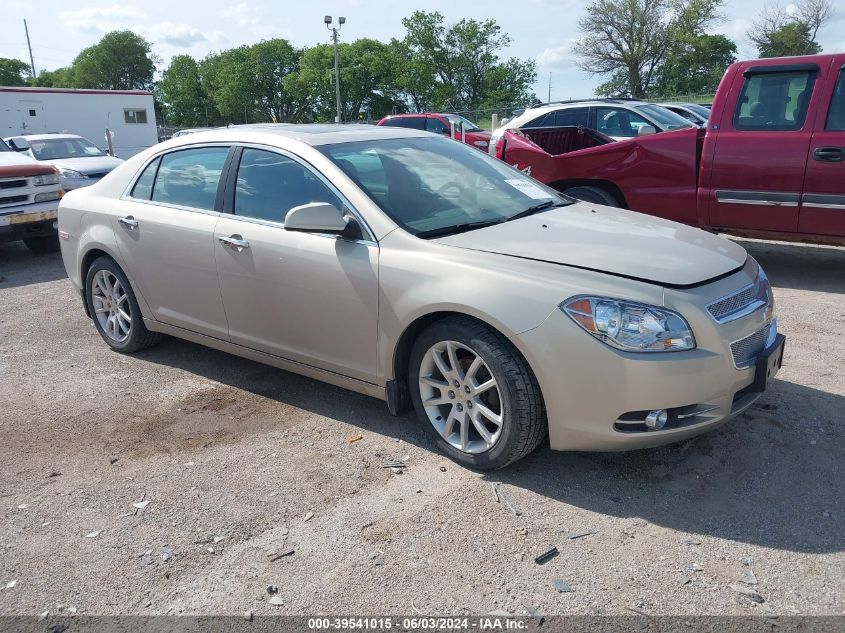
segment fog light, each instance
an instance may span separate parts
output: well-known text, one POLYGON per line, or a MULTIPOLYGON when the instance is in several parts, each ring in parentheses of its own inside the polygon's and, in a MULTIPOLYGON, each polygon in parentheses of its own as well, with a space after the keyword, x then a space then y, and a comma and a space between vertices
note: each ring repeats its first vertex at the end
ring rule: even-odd
POLYGON ((665 410, 653 410, 646 416, 645 423, 646 427, 650 430, 658 430, 663 428, 668 420, 668 412, 665 410))

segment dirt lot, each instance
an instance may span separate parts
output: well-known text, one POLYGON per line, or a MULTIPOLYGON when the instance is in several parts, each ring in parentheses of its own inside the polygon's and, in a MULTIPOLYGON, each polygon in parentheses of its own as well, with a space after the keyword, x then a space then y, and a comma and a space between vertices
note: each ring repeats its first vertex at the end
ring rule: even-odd
POLYGON ((33 256, 20 244, 0 246, 0 549, 0 614, 68 613, 93 614, 389 613, 480 614, 501 610, 520 615, 533 606, 546 614, 821 614, 845 614, 845 485, 845 249, 742 241, 767 270, 776 288, 780 328, 788 338, 784 369, 754 409, 718 431, 682 445, 627 454, 562 454, 543 448, 519 465, 490 476, 464 470, 439 455, 414 417, 392 418, 381 402, 171 338, 134 358, 109 352, 85 316, 57 256, 33 256), (490 481, 498 481, 523 513, 517 517, 494 498, 490 481), (561 555, 541 567, 532 559, 554 545, 561 555), (766 600, 761 606, 730 586, 751 588, 766 600), (383 462, 408 459, 405 474, 394 474, 383 462), (270 605, 267 585, 277 585, 281 606, 270 605), (552 581, 563 578, 574 591, 559 594, 552 581), (595 530, 595 534, 569 539, 568 531, 595 530))

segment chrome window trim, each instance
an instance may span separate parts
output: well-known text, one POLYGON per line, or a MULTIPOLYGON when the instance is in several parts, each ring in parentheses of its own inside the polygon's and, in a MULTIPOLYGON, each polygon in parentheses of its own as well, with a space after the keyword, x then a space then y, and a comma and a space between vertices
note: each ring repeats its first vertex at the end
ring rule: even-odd
MULTIPOLYGON (((357 220, 365 235, 365 240, 350 240, 338 235, 322 233, 312 233, 316 235, 337 238, 352 242, 358 242, 375 245, 377 241, 373 232, 358 210, 352 204, 344 194, 324 175, 313 165, 303 158, 287 150, 271 145, 266 145, 258 143, 233 143, 234 146, 272 152, 293 160, 316 177, 334 194, 340 199, 345 209, 357 220)), ((252 220, 258 223, 280 228, 284 228, 284 222, 275 222, 233 214, 224 213, 220 215, 243 220, 252 220)))
MULTIPOLYGON (((237 215, 223 212, 216 214, 222 219, 228 219, 277 229, 286 230, 283 223, 237 215)), ((307 234, 315 236, 342 240, 352 243, 357 243, 370 246, 378 245, 375 240, 361 239, 350 239, 338 234, 304 231, 295 231, 296 233, 307 234)))
POLYGON ((175 205, 168 203, 164 203, 157 201, 134 198, 131 193, 135 185, 148 166, 157 159, 171 153, 192 149, 199 149, 209 147, 223 147, 229 149, 236 144, 228 142, 214 142, 212 143, 198 143, 181 146, 174 148, 163 149, 152 156, 146 161, 142 165, 131 178, 129 184, 124 190, 119 199, 141 203, 154 204, 161 206, 170 206, 173 208, 195 211, 207 211, 202 209, 180 205, 175 205))

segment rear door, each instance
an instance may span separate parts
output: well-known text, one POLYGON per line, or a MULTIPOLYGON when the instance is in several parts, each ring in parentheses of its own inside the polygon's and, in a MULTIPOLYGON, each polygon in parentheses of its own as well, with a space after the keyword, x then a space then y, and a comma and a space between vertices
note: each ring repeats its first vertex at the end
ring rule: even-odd
POLYGON ((816 120, 816 130, 811 139, 799 219, 799 231, 803 233, 845 237, 845 55, 835 59, 827 84, 820 93, 824 107, 820 107, 816 120))
POLYGON ((219 182, 230 150, 227 146, 205 146, 173 151, 153 160, 143 171, 128 194, 114 206, 113 229, 130 277, 158 321, 221 339, 228 339, 228 328, 219 289, 215 259, 214 229, 218 219, 217 205, 219 182))
POLYGON ((813 123, 812 113, 818 99, 814 95, 819 69, 817 65, 804 63, 754 66, 753 62, 735 77, 729 96, 736 95, 733 108, 727 107, 723 110, 712 161, 711 192, 708 203, 710 225, 714 227, 743 228, 777 232, 795 232, 798 228, 798 211, 813 123))

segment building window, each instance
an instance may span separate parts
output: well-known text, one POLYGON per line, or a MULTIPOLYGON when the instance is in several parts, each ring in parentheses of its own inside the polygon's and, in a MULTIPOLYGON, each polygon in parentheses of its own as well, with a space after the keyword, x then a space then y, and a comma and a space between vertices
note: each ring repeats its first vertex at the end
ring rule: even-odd
POLYGON ((145 109, 124 109, 124 113, 125 123, 130 124, 147 124, 147 114, 145 109))
POLYGON ((36 110, 34 109, 30 109, 29 112, 29 116, 31 117, 35 117, 36 115, 36 110))

